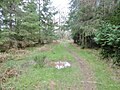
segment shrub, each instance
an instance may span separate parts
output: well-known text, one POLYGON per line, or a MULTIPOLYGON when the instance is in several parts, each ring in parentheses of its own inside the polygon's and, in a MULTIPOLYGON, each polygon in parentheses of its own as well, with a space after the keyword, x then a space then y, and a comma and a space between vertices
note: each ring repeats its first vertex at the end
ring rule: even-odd
POLYGON ((108 23, 102 22, 102 23, 99 28, 96 34, 94 39, 95 39, 96 42, 100 45, 102 49, 101 53, 104 58, 113 58, 113 64, 120 65, 120 26, 116 26, 108 23))

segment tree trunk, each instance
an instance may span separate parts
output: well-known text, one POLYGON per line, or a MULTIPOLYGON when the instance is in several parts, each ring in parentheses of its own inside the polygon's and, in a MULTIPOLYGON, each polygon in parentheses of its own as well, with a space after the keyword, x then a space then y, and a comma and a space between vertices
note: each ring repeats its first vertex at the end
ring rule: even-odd
POLYGON ((41 41, 41 37, 40 24, 41 23, 40 16, 40 5, 41 1, 39 0, 39 37, 38 42, 40 45, 41 41))
POLYGON ((12 2, 10 5, 10 12, 9 19, 10 17, 9 22, 9 27, 12 32, 12 2))

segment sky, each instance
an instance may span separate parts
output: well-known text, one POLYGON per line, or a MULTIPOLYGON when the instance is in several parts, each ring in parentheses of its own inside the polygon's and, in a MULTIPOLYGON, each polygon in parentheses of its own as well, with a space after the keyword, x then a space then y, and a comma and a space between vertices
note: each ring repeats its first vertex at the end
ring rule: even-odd
POLYGON ((63 12, 68 12, 69 2, 71 0, 51 0, 53 4, 56 8, 62 12, 65 11, 63 12))
POLYGON ((69 1, 71 0, 51 0, 52 2, 52 4, 56 9, 59 13, 55 16, 57 22, 60 16, 61 20, 62 21, 64 20, 61 18, 66 18, 68 16, 69 10, 69 1))

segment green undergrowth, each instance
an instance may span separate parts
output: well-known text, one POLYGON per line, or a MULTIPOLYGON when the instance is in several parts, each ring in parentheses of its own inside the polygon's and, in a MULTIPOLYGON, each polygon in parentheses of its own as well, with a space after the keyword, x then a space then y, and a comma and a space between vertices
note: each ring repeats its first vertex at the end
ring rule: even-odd
POLYGON ((111 71, 109 66, 107 64, 106 65, 104 61, 100 60, 98 53, 98 52, 97 50, 89 49, 80 49, 80 47, 75 47, 75 46, 70 44, 69 46, 68 44, 69 48, 70 48, 76 52, 77 52, 80 57, 88 62, 90 65, 95 74, 96 83, 98 88, 98 90, 120 90, 120 82, 118 82, 114 80, 113 79, 113 75, 111 71))
POLYGON ((0 71, 5 68, 13 67, 17 69, 19 71, 18 76, 14 76, 10 78, 6 78, 6 81, 2 83, 2 88, 4 88, 7 90, 11 89, 9 88, 13 88, 16 90, 51 90, 51 88, 54 88, 56 90, 76 90, 80 90, 81 85, 80 84, 81 78, 79 73, 80 71, 78 67, 79 66, 77 62, 76 63, 74 59, 66 50, 63 44, 50 44, 46 46, 50 49, 46 51, 41 51, 37 48, 41 48, 39 47, 34 47, 25 49, 28 50, 30 53, 26 56, 24 56, 24 59, 18 61, 14 60, 9 60, 3 63, 1 63, 2 67, 1 66, 0 71), (43 67, 35 67, 36 64, 29 64, 30 61, 34 61, 34 60, 36 56, 44 56, 46 57, 48 62, 51 61, 68 61, 71 65, 71 67, 66 68, 59 70, 54 67, 47 66, 43 67))

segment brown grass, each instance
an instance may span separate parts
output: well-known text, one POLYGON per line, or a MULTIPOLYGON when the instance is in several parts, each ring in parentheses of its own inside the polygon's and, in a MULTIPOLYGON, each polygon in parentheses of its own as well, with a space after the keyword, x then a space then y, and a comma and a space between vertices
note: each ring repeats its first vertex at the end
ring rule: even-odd
POLYGON ((47 51, 51 50, 50 49, 49 47, 45 46, 37 48, 38 50, 42 52, 47 51))
POLYGON ((7 61, 8 55, 9 54, 4 53, 0 53, 0 63, 3 63, 6 59, 7 61))
POLYGON ((29 52, 29 51, 21 49, 17 49, 13 48, 9 50, 8 53, 13 54, 28 54, 29 52))

